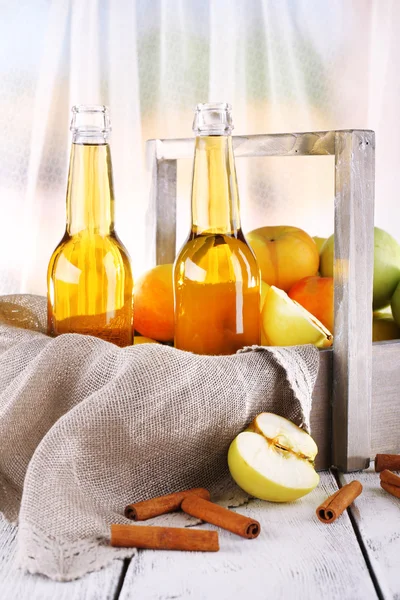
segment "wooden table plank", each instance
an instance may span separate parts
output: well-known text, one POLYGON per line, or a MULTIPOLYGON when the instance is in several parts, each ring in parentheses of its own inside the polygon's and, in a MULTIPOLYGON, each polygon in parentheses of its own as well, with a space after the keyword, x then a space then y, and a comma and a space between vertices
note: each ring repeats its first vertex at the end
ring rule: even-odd
POLYGON ((26 574, 14 566, 14 558, 16 546, 16 527, 9 524, 0 515, 0 599, 9 600, 112 600, 116 597, 123 568, 123 560, 115 560, 107 567, 97 572, 93 572, 78 580, 71 582, 55 582, 43 576, 26 574))
POLYGON ((385 492, 380 486, 379 476, 372 468, 365 472, 340 475, 341 483, 347 483, 355 479, 359 480, 363 486, 363 492, 355 501, 350 510, 363 541, 371 566, 377 580, 382 596, 385 600, 400 599, 400 500, 385 492))
MULTIPOLYGON (((245 540, 219 529, 221 550, 217 553, 202 553, 151 551, 139 551, 139 557, 129 565, 119 600, 164 600, 172 598, 184 600, 230 600, 238 598, 250 598, 254 600, 263 600, 267 598, 317 600, 324 598, 331 600, 366 600, 378 598, 348 515, 344 514, 337 522, 329 526, 320 523, 314 513, 319 503, 338 488, 330 472, 322 472, 320 486, 309 495, 294 503, 283 505, 252 500, 247 506, 241 506, 237 512, 259 519, 263 530, 256 540, 245 540)), ((201 525, 202 528, 214 528, 209 525, 201 525)))

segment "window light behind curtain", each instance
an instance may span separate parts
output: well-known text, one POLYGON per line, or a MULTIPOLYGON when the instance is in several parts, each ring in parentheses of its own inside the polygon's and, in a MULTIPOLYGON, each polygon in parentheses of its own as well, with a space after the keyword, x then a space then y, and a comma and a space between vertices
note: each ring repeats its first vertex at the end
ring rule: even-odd
MULTIPOLYGON (((21 0, 14 2, 0 0, 0 100, 0 187, 2 232, 0 238, 0 293, 22 292, 45 293, 47 261, 64 231, 66 182, 70 143, 69 126, 71 105, 79 103, 104 103, 110 107, 113 126, 111 142, 116 191, 117 230, 131 254, 136 275, 154 264, 154 219, 148 203, 148 188, 144 160, 144 141, 151 137, 190 137, 193 110, 197 102, 224 101, 232 102, 236 134, 352 128, 372 128, 377 134, 376 223, 400 239, 399 179, 400 167, 400 90, 399 49, 400 3, 395 0, 99 0, 21 0)), ((305 228, 312 235, 328 236, 333 230, 333 183, 331 158, 295 158, 281 159, 239 159, 237 163, 245 231, 263 224, 290 224, 305 228)), ((178 244, 182 243, 188 227, 191 163, 179 165, 179 195, 178 244)))

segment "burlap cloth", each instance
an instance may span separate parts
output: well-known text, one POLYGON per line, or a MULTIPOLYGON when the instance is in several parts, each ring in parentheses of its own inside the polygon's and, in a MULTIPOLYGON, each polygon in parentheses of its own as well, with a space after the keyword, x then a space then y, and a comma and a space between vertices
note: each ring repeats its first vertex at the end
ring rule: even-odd
MULTIPOLYGON (((245 498, 229 477, 226 460, 227 450, 232 439, 261 411, 271 411, 285 416, 308 429, 312 392, 318 369, 318 351, 310 346, 287 348, 252 348, 232 356, 220 357, 194 355, 165 346, 148 344, 122 349, 96 338, 71 334, 52 339, 45 335, 46 301, 41 296, 0 296, 0 510, 9 521, 19 521, 17 561, 20 566, 32 573, 41 573, 57 580, 70 580, 105 565, 115 558, 134 555, 135 550, 110 548, 109 543, 109 524, 129 523, 122 514, 127 503, 194 486, 207 486, 215 498, 227 505, 237 505, 245 498)), ((157 524, 187 525, 194 522, 181 513, 157 518, 157 524)))

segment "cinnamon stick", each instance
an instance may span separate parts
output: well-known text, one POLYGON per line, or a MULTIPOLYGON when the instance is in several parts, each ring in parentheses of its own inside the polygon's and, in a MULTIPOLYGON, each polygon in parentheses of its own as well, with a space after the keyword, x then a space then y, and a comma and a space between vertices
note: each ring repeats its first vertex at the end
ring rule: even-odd
POLYGON ((195 495, 208 500, 210 499, 210 495, 209 491, 203 488, 194 488, 186 490, 128 505, 125 509, 125 517, 135 521, 142 521, 164 514, 175 511, 179 509, 184 498, 188 495, 194 494, 195 495))
POLYGON ((381 481, 381 487, 390 494, 395 497, 400 498, 400 488, 396 486, 381 481))
POLYGON ((400 455, 396 454, 377 454, 375 458, 375 472, 381 472, 385 470, 400 471, 400 455))
POLYGON ((181 509, 188 514, 207 522, 218 526, 231 532, 248 539, 256 538, 259 534, 261 529, 259 522, 229 510, 216 504, 195 495, 189 495, 183 501, 181 505, 181 509))
POLYGON ((216 531, 182 528, 139 526, 131 525, 111 524, 111 545, 117 547, 132 547, 150 549, 214 552, 219 550, 218 534, 216 531))
POLYGON ((395 497, 400 498, 400 477, 393 473, 389 470, 383 470, 380 475, 380 483, 382 488, 389 493, 395 497))
POLYGON ((358 481, 353 481, 346 485, 329 497, 317 508, 316 513, 319 520, 324 523, 330 523, 334 522, 362 492, 362 484, 358 481))

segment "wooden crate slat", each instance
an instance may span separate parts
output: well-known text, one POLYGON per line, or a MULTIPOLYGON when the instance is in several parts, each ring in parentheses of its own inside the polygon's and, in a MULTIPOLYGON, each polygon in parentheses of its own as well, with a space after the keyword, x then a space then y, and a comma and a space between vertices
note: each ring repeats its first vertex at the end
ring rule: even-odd
MULTIPOLYGON (((400 453, 399 414, 400 416, 400 341, 377 342, 372 345, 372 398, 371 439, 370 460, 374 458, 377 453, 400 453)), ((327 469, 332 465, 331 444, 331 429, 332 425, 331 410, 332 366, 333 351, 329 349, 320 351, 320 367, 313 395, 313 401, 311 415, 311 433, 319 448, 316 463, 317 470, 327 469)))
POLYGON ((333 464, 343 471, 359 470, 368 467, 371 450, 371 389, 372 367, 372 326, 371 309, 372 305, 374 196, 374 132, 336 132, 335 175, 335 214, 334 305, 335 332, 333 352, 333 395, 332 418, 333 464))
POLYGON ((158 145, 157 141, 153 141, 147 143, 147 162, 148 168, 151 172, 152 179, 150 205, 153 209, 155 213, 156 239, 156 265, 173 263, 175 259, 176 247, 176 209, 177 177, 177 160, 165 160, 161 161, 157 160, 157 149, 158 145))
POLYGON ((311 434, 318 446, 318 452, 315 463, 316 469, 321 470, 329 469, 332 464, 332 446, 331 439, 332 417, 331 411, 332 391, 332 365, 333 353, 331 349, 320 351, 320 363, 319 370, 313 394, 313 398, 311 414, 311 434))
POLYGON ((373 343, 372 362, 372 395, 371 460, 378 453, 400 453, 400 341, 373 343))
MULTIPOLYGON (((246 136, 232 136, 233 146, 236 158, 245 157, 288 156, 302 156, 335 155, 335 131, 321 132, 290 133, 278 134, 262 134, 246 136)), ((157 161, 184 159, 193 159, 194 151, 194 138, 184 138, 182 139, 167 139, 149 140, 148 143, 157 161)))

